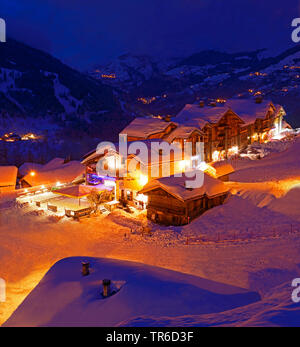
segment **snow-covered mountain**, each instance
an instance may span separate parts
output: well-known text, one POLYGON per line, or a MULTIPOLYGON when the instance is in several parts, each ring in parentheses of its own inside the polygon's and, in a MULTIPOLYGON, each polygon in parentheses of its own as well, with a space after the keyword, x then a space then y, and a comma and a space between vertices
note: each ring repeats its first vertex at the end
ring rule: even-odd
POLYGON ((29 47, 13 40, 8 40, 7 43, 0 46, 0 75, 1 109, 5 109, 9 112, 19 115, 33 114, 36 116, 44 116, 47 114, 66 114, 87 115, 91 113, 113 109, 114 103, 112 90, 98 81, 91 79, 84 75, 68 67, 50 55, 38 50, 29 47))
POLYGON ((156 77, 163 75, 166 71, 174 66, 178 59, 163 60, 163 61, 156 58, 144 55, 137 55, 125 54, 105 65, 97 65, 90 73, 90 75, 106 84, 116 87, 123 90, 130 90, 140 86, 145 82, 156 77))
POLYGON ((104 66, 99 66, 91 72, 91 75, 106 84, 126 92, 126 96, 132 96, 127 101, 132 112, 139 114, 160 114, 164 113, 175 114, 187 103, 195 102, 197 99, 242 97, 247 98, 260 94, 267 96, 276 102, 283 104, 287 109, 290 123, 300 126, 300 108, 296 101, 300 93, 300 46, 295 46, 274 57, 268 51, 260 50, 251 52, 225 53, 214 51, 204 51, 182 59, 177 58, 162 62, 150 57, 125 55, 104 66))
POLYGON ((112 88, 92 78, 69 67, 50 55, 13 40, 9 39, 6 43, 0 45, 0 137, 5 132, 15 132, 19 133, 48 131, 52 132, 61 129, 63 134, 78 137, 78 134, 88 133, 92 137, 100 138, 104 135, 109 138, 112 134, 102 125, 109 124, 121 129, 126 123, 126 117, 120 111, 120 107, 112 88))
POLYGON ((28 133, 35 133, 44 137, 44 142, 34 143, 30 141, 19 143, 6 143, 0 140, 0 162, 4 164, 11 163, 22 164, 23 161, 34 160, 44 162, 55 156, 71 156, 75 159, 79 159, 102 139, 115 140, 120 130, 126 126, 131 119, 123 114, 112 88, 92 78, 69 67, 50 55, 8 38, 6 43, 0 44, 0 138, 6 133, 12 132, 21 135, 28 133))

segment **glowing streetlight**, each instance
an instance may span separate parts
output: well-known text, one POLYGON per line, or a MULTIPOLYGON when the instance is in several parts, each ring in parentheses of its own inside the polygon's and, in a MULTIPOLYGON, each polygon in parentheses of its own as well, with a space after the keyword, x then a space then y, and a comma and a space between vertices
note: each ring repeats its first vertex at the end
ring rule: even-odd
POLYGON ((140 173, 139 182, 141 186, 143 186, 147 184, 148 182, 148 176, 141 174, 140 173))

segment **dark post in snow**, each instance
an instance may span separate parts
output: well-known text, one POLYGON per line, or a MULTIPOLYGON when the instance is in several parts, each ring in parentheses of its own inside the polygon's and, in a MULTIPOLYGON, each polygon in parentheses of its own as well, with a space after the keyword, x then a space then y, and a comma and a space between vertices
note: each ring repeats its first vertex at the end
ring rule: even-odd
POLYGON ((84 276, 88 276, 90 273, 89 269, 90 265, 90 263, 86 262, 82 262, 82 275, 84 276))
POLYGON ((110 290, 111 280, 107 279, 104 279, 102 283, 103 285, 103 294, 102 292, 103 297, 108 297, 110 294, 110 290))

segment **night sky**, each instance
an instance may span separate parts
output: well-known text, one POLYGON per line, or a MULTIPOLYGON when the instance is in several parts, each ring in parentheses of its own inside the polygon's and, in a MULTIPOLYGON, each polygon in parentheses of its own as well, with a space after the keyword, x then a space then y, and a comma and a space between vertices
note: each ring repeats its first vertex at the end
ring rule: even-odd
POLYGON ((86 69, 97 63, 104 63, 124 53, 147 54, 162 57, 184 56, 206 49, 213 49, 231 52, 268 48, 277 53, 294 45, 291 39, 291 23, 293 18, 300 17, 300 0, 161 0, 8 0, 0 0, 0 16, 7 21, 7 35, 52 54, 71 66, 81 69, 86 69))

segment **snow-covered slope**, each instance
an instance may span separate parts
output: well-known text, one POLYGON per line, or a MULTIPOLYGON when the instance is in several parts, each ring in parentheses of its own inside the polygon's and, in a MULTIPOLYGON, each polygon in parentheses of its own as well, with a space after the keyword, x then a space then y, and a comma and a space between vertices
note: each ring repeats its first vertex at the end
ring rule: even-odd
POLYGON ((300 319, 299 304, 291 302, 291 282, 287 282, 270 290, 261 301, 235 309, 216 314, 202 315, 189 315, 178 317, 159 317, 149 316, 137 317, 131 320, 122 322, 119 326, 131 326, 140 327, 138 326, 161 327, 169 326, 182 327, 231 326, 248 327, 299 327, 300 323, 300 319))
POLYGON ((124 321, 139 315, 150 315, 158 317, 166 315, 175 317, 179 315, 215 313, 246 305, 261 300, 257 293, 211 281, 201 278, 155 267, 141 264, 108 259, 74 257, 61 260, 52 267, 36 288, 32 292, 3 326, 115 326, 124 321), (106 278, 110 279, 121 289, 111 297, 104 299, 101 294, 102 280, 106 278), (91 274, 83 278, 80 272, 82 261, 89 261, 92 269, 91 274))
POLYGON ((115 106, 111 89, 97 81, 93 80, 61 63, 61 62, 50 55, 10 39, 8 39, 5 45, 0 45, 0 84, 1 102, 0 104, 2 112, 23 116, 37 116, 44 117, 48 114, 53 114, 57 115, 66 114, 76 114, 87 115, 92 112, 96 112, 113 109, 115 106))
POLYGON ((92 76, 107 84, 126 92, 126 103, 131 102, 127 107, 136 114, 161 114, 168 113, 175 116, 185 104, 200 100, 221 98, 226 99, 239 96, 252 98, 259 93, 274 101, 283 105, 288 113, 288 120, 294 126, 300 126, 300 109, 296 100, 299 96, 300 88, 300 48, 296 46, 276 56, 271 56, 268 52, 259 50, 251 52, 229 53, 214 51, 204 51, 185 58, 172 59, 158 64, 157 59, 147 56, 134 56, 127 54, 104 66, 97 67, 91 72, 92 76), (142 104, 145 98, 151 99, 151 103, 142 104))
MULTIPOLYGON (((231 180, 235 181, 244 182, 257 182, 268 181, 273 180, 273 181, 296 177, 300 177, 300 162, 298 158, 300 151, 300 137, 298 136, 295 141, 290 144, 290 146, 281 152, 277 153, 274 153, 260 161, 259 160, 249 163, 249 165, 238 167, 238 170, 231 176, 231 180)), ((282 148, 285 149, 285 145, 283 142, 282 148)), ((277 145, 281 145, 279 141, 277 145)))
POLYGON ((122 89, 127 90, 140 86, 142 83, 162 74, 171 67, 175 65, 176 59, 173 59, 161 61, 161 60, 153 57, 142 55, 138 55, 124 54, 111 62, 103 66, 97 66, 90 72, 91 76, 102 81, 102 82, 122 89))

